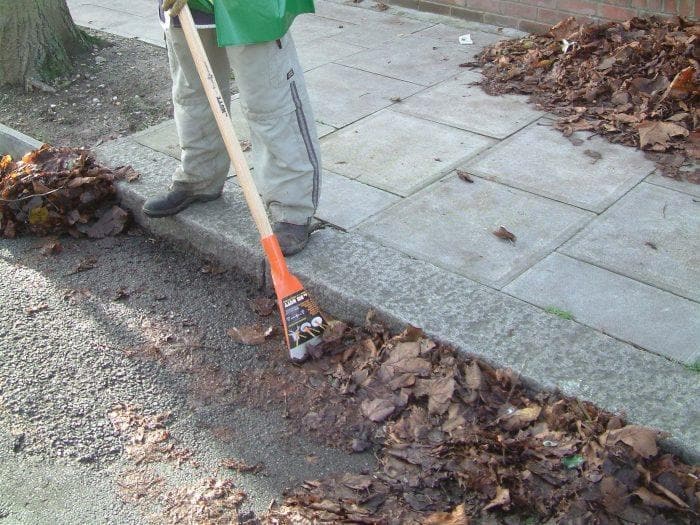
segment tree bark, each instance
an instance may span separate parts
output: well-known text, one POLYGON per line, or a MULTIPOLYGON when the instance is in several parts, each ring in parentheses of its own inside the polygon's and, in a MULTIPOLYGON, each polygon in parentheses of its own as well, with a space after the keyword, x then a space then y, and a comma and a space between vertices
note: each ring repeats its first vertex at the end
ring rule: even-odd
POLYGON ((71 55, 85 48, 87 44, 84 34, 78 30, 72 19, 65 0, 0 0, 0 84, 24 84, 32 80, 50 80, 72 69, 71 55))

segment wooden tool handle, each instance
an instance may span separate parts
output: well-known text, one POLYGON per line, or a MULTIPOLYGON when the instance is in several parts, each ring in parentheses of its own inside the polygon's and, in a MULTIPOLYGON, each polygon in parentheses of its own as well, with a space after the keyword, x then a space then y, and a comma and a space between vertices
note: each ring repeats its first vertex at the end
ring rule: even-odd
MULTIPOLYGON (((233 126, 230 116, 209 61, 198 33, 189 6, 185 5, 179 15, 180 22, 197 70, 227 150, 230 157, 250 211, 261 237, 266 238, 273 234, 265 207, 256 187, 246 160, 233 126)), ((226 96, 231 96, 227 92, 226 96)))

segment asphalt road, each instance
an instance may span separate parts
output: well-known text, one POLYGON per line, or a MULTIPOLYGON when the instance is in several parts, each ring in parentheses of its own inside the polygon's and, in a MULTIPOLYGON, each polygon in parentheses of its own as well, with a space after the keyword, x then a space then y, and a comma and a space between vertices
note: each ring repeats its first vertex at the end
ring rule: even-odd
POLYGON ((249 496, 244 510, 260 512, 274 499, 280 500, 282 490, 304 479, 316 478, 334 472, 367 468, 371 458, 321 446, 307 436, 291 433, 280 408, 233 405, 218 398, 222 381, 247 381, 246 369, 265 362, 266 352, 284 352, 280 339, 255 347, 236 344, 225 334, 228 328, 253 324, 259 319, 249 306, 249 299, 261 295, 254 285, 230 271, 219 273, 216 267, 139 233, 96 241, 61 238, 61 254, 41 253, 48 239, 0 240, 0 495, 0 523, 25 524, 145 523, 149 514, 158 511, 158 498, 138 503, 123 500, 118 482, 129 469, 144 468, 126 453, 125 438, 116 431, 108 415, 118 403, 139 405, 145 414, 172 412, 167 425, 173 443, 192 452, 192 458, 180 465, 165 462, 148 465, 166 479, 164 487, 175 488, 204 477, 222 475, 219 465, 223 458, 237 458, 249 464, 264 463, 265 474, 225 473, 249 496), (143 347, 149 344, 188 356, 189 362, 205 362, 219 380, 218 387, 209 389, 204 376, 173 359, 144 358, 143 347))

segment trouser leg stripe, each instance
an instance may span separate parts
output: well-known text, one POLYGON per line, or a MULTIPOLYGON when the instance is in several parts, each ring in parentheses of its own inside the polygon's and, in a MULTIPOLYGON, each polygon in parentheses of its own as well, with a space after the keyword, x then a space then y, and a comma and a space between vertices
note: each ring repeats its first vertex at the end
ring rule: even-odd
POLYGON ((308 125, 301 100, 296 86, 296 82, 292 81, 290 84, 292 97, 296 108, 296 115, 300 131, 306 147, 308 157, 313 167, 313 188, 312 199, 315 210, 317 206, 319 194, 320 165, 309 130, 308 125))

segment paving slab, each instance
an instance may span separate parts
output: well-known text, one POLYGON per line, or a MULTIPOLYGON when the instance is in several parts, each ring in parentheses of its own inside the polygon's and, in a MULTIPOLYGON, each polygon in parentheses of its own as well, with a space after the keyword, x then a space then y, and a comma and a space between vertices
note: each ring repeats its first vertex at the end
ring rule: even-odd
POLYGON ((326 64, 306 74, 309 94, 316 119, 326 124, 341 128, 393 104, 392 97, 404 98, 422 89, 421 86, 337 64, 326 64))
POLYGON ((158 17, 157 3, 150 0, 67 0, 67 4, 72 11, 75 8, 79 8, 84 5, 89 5, 97 7, 102 7, 111 10, 116 10, 134 15, 140 16, 145 18, 154 16, 157 21, 158 17))
POLYGON ((342 42, 332 36, 331 37, 317 38, 310 40, 295 40, 299 59, 304 71, 308 71, 318 67, 349 56, 364 50, 365 48, 355 45, 342 42))
POLYGON ((507 137, 541 117, 543 113, 527 103, 526 97, 517 95, 489 96, 480 87, 472 85, 483 77, 477 72, 467 72, 423 91, 403 101, 394 108, 398 111, 403 112, 470 131, 501 139, 507 137))
POLYGON ((87 3, 79 3, 71 2, 70 6, 71 15, 76 24, 98 30, 105 30, 107 29, 111 32, 118 27, 129 23, 134 17, 125 11, 104 6, 87 3))
POLYGON ((337 174, 324 170, 319 204, 316 216, 317 218, 344 230, 351 230, 369 218, 401 200, 400 197, 337 174))
POLYGON ((352 179, 357 179, 366 184, 403 196, 409 195, 433 182, 451 170, 453 166, 495 143, 492 139, 400 113, 387 109, 335 133, 322 141, 322 153, 326 166, 333 171, 352 179))
POLYGON ((154 9, 152 16, 147 18, 132 16, 127 24, 122 24, 115 26, 109 28, 109 31, 114 34, 128 38, 137 38, 142 41, 160 47, 165 47, 164 30, 158 17, 157 10, 154 9))
POLYGON ((541 119, 463 166, 468 171, 478 176, 493 180, 569 204, 600 213, 616 201, 655 169, 655 164, 646 159, 640 151, 626 146, 612 144, 603 138, 586 133, 575 133, 573 139, 583 141, 577 147, 559 131, 551 127, 551 120, 541 119))
POLYGON ((658 170, 646 177, 645 182, 659 186, 665 187, 672 190, 684 192, 696 197, 700 198, 700 184, 697 184, 685 181, 679 181, 663 176, 658 170))
POLYGON ((404 17, 368 9, 362 6, 349 4, 346 1, 336 2, 332 1, 315 1, 315 11, 317 15, 342 21, 365 25, 372 23, 388 23, 389 17, 393 23, 404 21, 404 17))
POLYGON ((322 38, 335 37, 351 28, 355 27, 355 23, 341 21, 310 14, 303 14, 295 19, 291 27, 291 33, 297 47, 302 47, 307 46, 309 42, 322 38))
POLYGON ((564 242, 583 227, 594 215, 585 211, 489 181, 478 180, 471 185, 454 176, 435 184, 367 222, 358 231, 386 245, 445 269, 499 289, 564 242), (514 243, 500 239, 493 234, 502 224, 518 238, 514 243))
POLYGON ((179 160, 181 152, 179 144, 179 139, 174 120, 171 119, 134 134, 130 136, 131 140, 157 151, 179 160))
POLYGON ((700 360, 700 304, 648 285, 555 252, 527 271, 503 289, 507 293, 543 308, 554 307, 571 313, 575 320, 665 357, 687 364, 692 364, 700 360))
POLYGON ((642 182, 559 250, 565 254, 695 301, 700 301, 700 208, 691 195, 642 182))
MULTIPOLYGON (((433 39, 439 40, 447 45, 459 44, 459 37, 468 34, 471 38, 473 44, 460 44, 464 52, 471 57, 480 53, 484 48, 504 39, 517 37, 510 32, 508 36, 502 32, 488 32, 480 30, 476 28, 462 27, 458 27, 441 23, 435 25, 414 33, 417 36, 424 36, 433 39)), ((523 36, 527 33, 522 33, 517 36, 523 36)))
POLYGON ((338 63, 375 73, 425 86, 431 86, 460 73, 459 65, 469 59, 459 44, 446 44, 438 40, 413 35, 409 35, 391 41, 369 50, 359 53, 338 61, 338 63))

